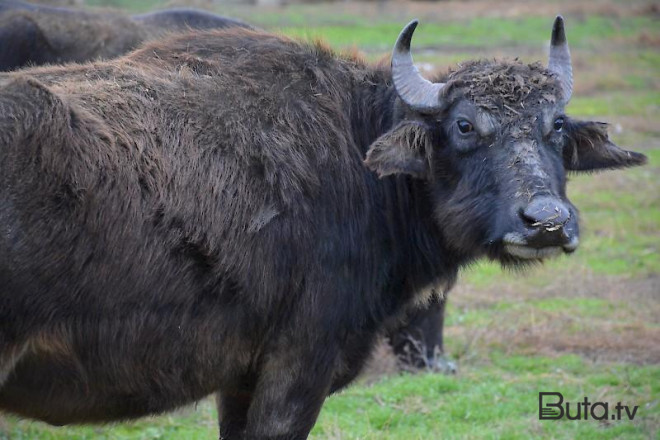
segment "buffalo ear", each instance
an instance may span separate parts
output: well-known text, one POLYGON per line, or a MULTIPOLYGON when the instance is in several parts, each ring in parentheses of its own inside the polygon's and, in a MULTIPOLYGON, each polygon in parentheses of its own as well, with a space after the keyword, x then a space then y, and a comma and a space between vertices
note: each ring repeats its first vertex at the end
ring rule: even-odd
POLYGON ((574 171, 587 171, 605 169, 614 169, 642 165, 647 162, 646 155, 622 149, 609 140, 607 132, 607 124, 599 122, 585 121, 567 121, 565 128, 567 139, 563 152, 564 165, 567 170, 574 171))
POLYGON ((428 155, 432 151, 431 137, 424 125, 417 122, 403 121, 373 142, 369 148, 365 161, 366 166, 377 173, 381 178, 392 174, 404 173, 419 178, 427 177, 429 172, 429 160, 428 155))

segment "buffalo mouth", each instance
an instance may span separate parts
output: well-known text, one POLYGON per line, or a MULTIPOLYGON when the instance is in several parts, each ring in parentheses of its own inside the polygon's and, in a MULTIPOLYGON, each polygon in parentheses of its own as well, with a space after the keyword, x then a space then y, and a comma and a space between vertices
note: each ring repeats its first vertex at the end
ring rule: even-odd
POLYGON ((521 234, 513 233, 507 233, 503 239, 503 249, 505 254, 519 259, 530 260, 541 260, 558 256, 564 253, 571 253, 575 251, 579 244, 579 240, 577 236, 573 237, 565 243, 553 245, 549 245, 540 247, 531 245, 521 234))

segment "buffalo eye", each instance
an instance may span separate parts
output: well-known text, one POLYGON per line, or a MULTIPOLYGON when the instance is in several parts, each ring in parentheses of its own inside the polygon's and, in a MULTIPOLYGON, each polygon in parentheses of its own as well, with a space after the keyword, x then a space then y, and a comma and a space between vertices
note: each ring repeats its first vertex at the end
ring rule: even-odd
POLYGON ((553 129, 557 132, 561 132, 563 128, 564 124, 564 119, 563 117, 560 117, 556 118, 553 124, 553 129))
POLYGON ((473 125, 468 121, 463 119, 456 121, 456 123, 461 134, 467 134, 473 131, 474 129, 473 125))

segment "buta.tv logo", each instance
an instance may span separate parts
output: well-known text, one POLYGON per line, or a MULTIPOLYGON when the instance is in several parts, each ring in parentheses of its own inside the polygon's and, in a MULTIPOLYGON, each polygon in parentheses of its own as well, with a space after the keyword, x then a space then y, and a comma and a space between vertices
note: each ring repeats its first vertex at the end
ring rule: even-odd
POLYGON ((559 392, 539 392, 539 420, 558 420, 565 417, 570 420, 587 420, 590 418, 596 420, 621 420, 622 416, 626 416, 628 420, 634 420, 636 414, 639 406, 633 406, 631 411, 630 407, 619 402, 610 410, 609 402, 590 402, 586 396, 583 401, 576 403, 564 402, 564 396, 559 392), (621 413, 625 410, 625 414, 621 413))

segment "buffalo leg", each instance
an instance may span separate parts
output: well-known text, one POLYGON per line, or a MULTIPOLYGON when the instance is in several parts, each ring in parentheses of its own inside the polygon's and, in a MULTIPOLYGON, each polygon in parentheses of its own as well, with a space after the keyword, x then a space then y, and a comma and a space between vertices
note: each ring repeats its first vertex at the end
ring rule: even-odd
POLYGON ((455 364, 444 357, 443 334, 446 299, 446 297, 436 299, 426 308, 417 310, 409 314, 406 324, 390 332, 389 341, 399 361, 404 369, 429 369, 453 374, 456 370, 455 364))
POLYGON ((247 422, 247 415, 251 400, 251 396, 248 392, 238 393, 228 393, 220 391, 216 395, 216 401, 218 413, 221 440, 228 440, 243 439, 245 429, 247 422))
POLYGON ((331 387, 333 366, 335 359, 328 350, 328 344, 318 340, 311 346, 315 349, 301 349, 301 345, 309 347, 308 342, 300 345, 300 341, 290 340, 287 344, 278 344, 277 348, 271 351, 263 365, 248 414, 248 421, 245 438, 252 440, 293 440, 306 439, 317 418, 322 405, 331 387))
POLYGON ((6 346, 0 347, 0 388, 4 384, 16 365, 26 352, 28 344, 21 344, 19 345, 4 347, 6 346))

